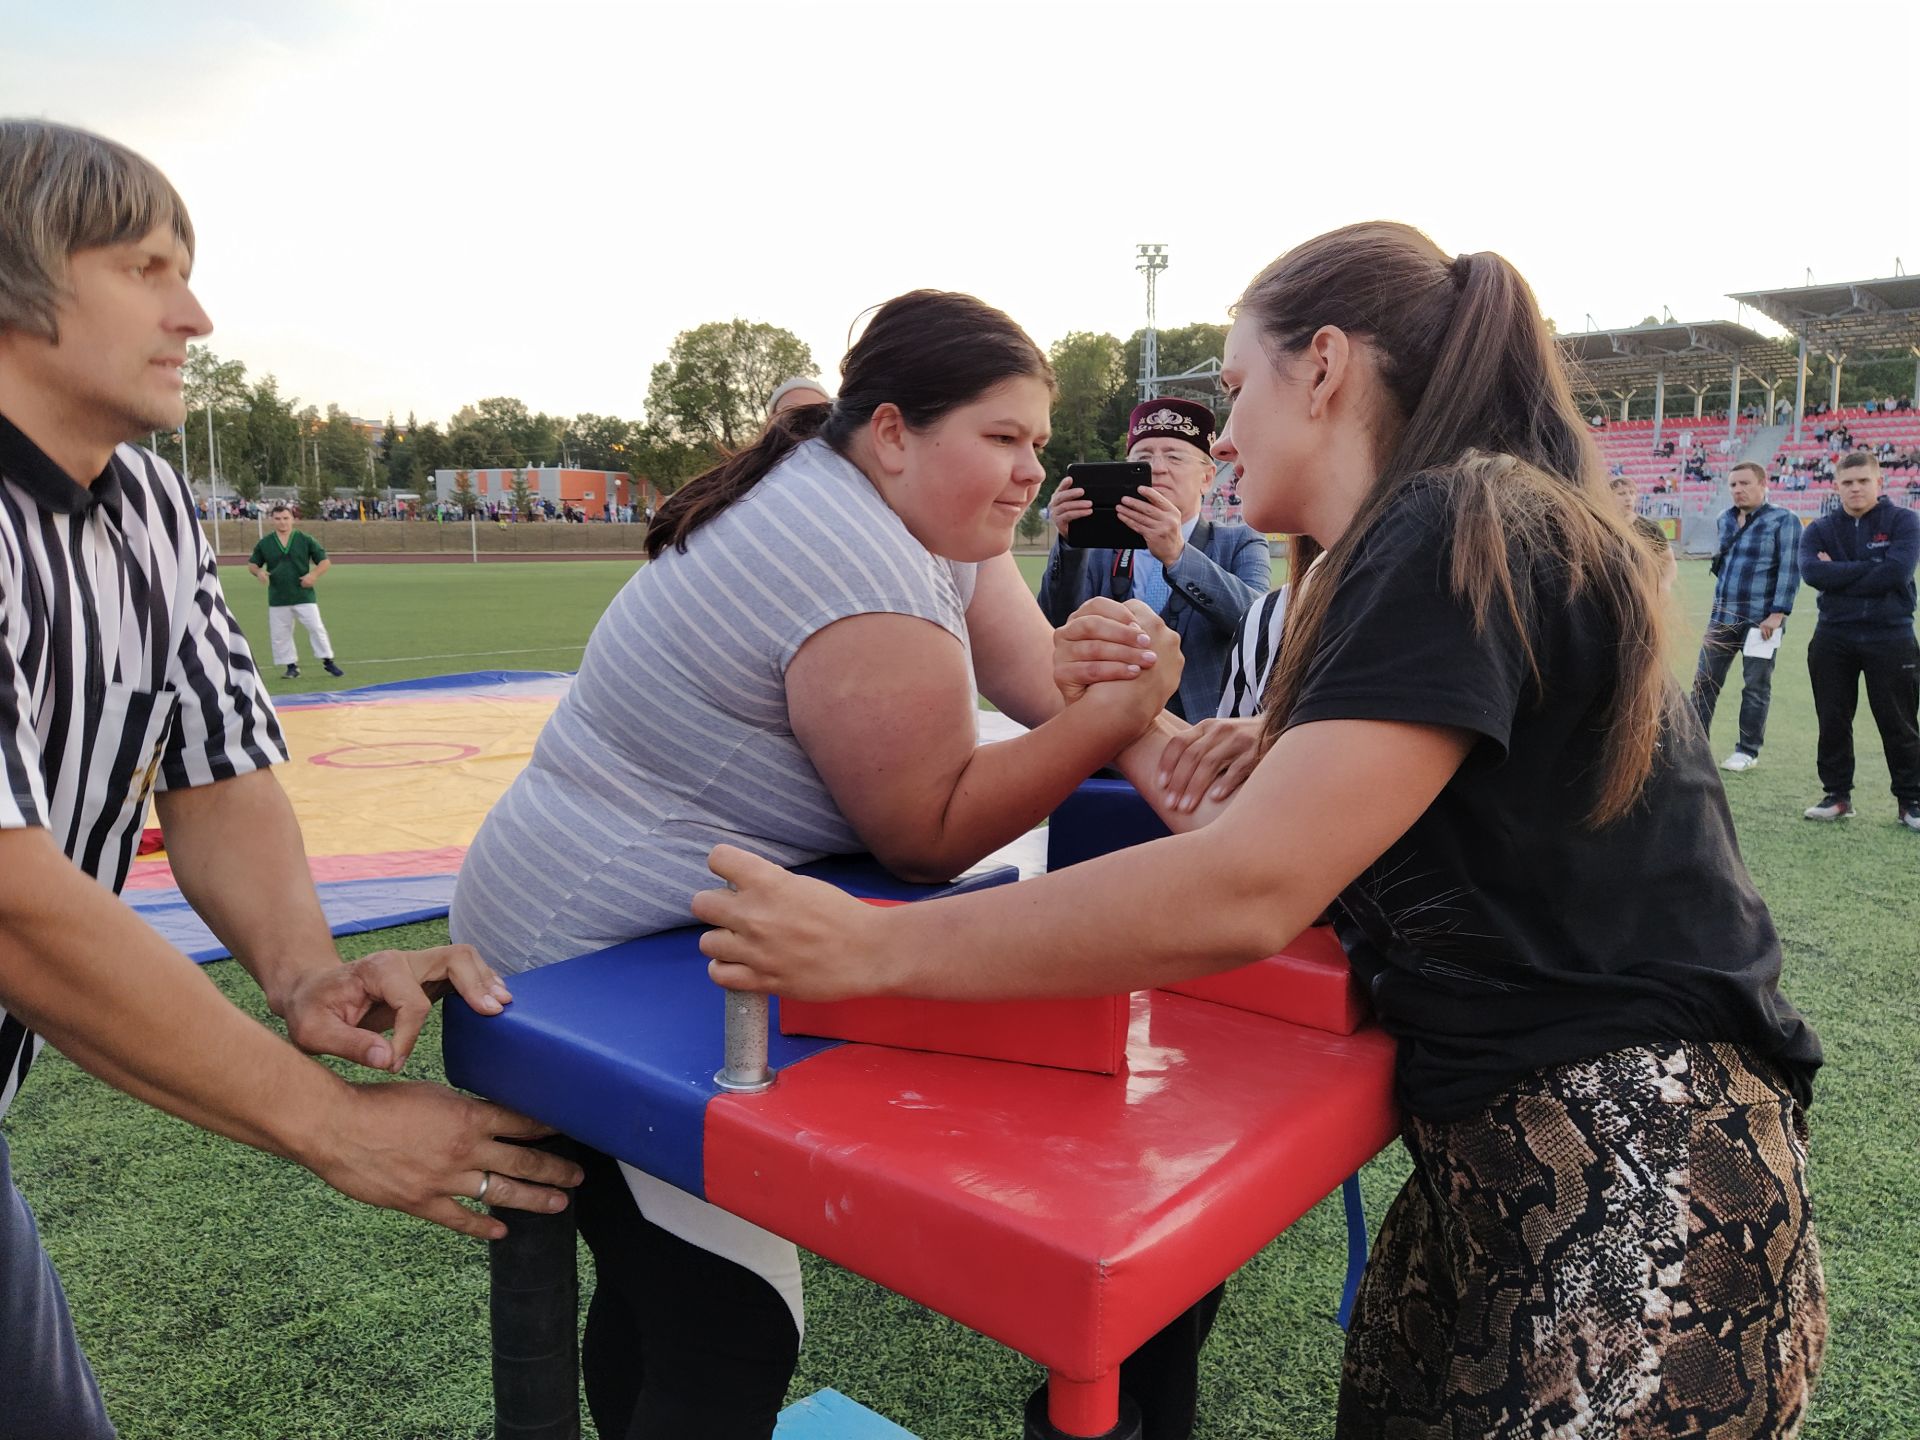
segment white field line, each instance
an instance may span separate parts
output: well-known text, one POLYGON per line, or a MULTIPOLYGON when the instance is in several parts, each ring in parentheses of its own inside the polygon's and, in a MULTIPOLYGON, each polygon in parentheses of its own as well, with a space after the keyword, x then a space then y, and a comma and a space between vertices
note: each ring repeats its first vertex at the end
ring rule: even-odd
POLYGON ((482 658, 491 656, 584 651, 584 644, 473 652, 454 652, 439 654, 393 657, 352 657, 352 663, 359 665, 391 663, 409 663, 458 658, 482 658))

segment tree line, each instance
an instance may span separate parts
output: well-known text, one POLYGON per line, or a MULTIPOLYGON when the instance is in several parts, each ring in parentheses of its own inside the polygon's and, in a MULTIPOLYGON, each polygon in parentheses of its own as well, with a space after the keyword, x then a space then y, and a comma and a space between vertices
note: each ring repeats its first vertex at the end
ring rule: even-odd
MULTIPOLYGON (((309 515, 336 494, 352 493, 370 501, 396 494, 431 493, 434 471, 555 465, 626 472, 666 493, 754 438, 763 423, 767 398, 788 377, 819 373, 809 347, 793 333, 773 325, 736 319, 705 324, 680 333, 649 375, 642 420, 587 413, 566 417, 534 411, 516 397, 496 396, 465 405, 444 425, 387 415, 383 426, 368 427, 331 402, 322 408, 283 393, 272 373, 250 378, 244 361, 221 358, 206 346, 191 346, 184 374, 188 419, 181 432, 153 437, 159 452, 198 483, 213 475, 222 493, 257 501, 268 488, 295 490, 309 515)), ((1125 338, 1087 332, 1070 333, 1049 348, 1059 385, 1052 438, 1045 451, 1049 493, 1068 463, 1123 456, 1126 420, 1137 393, 1142 331, 1125 338)), ((1159 371, 1171 375, 1201 369, 1221 355, 1225 326, 1199 324, 1158 332, 1159 371)), ((1182 390, 1217 399, 1211 379, 1201 378, 1182 390)))

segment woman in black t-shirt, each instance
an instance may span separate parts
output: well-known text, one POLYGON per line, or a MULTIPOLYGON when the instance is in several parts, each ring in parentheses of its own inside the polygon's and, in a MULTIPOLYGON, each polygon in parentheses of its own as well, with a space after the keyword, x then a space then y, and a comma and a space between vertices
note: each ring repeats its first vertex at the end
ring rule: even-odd
MULTIPOLYGON (((1664 660, 1658 561, 1620 515, 1526 282, 1497 254, 1447 257, 1411 227, 1372 222, 1310 240, 1263 270, 1239 302, 1221 375, 1236 403, 1215 452, 1236 463, 1247 522, 1263 530, 1311 533, 1330 553, 1289 619, 1264 706, 1266 753, 1234 799, 1161 809, 1176 835, 1005 890, 879 912, 723 846, 709 863, 736 887, 695 901, 720 983, 820 998, 880 992, 954 998, 1113 992, 1223 969, 1278 950, 1328 905, 1398 1055, 1397 1083, 1414 1173, 1383 1223, 1348 1337, 1337 1432, 1342 1437, 1793 1435, 1800 1425, 1825 1342, 1825 1292, 1806 1189, 1804 1113, 1820 1046, 1778 989, 1780 942, 1741 861, 1713 760, 1664 660)), ((1124 616, 1077 620, 1061 659, 1096 666, 1124 655, 1124 616)), ((1158 719, 1139 746, 1166 746, 1174 722, 1158 719)))

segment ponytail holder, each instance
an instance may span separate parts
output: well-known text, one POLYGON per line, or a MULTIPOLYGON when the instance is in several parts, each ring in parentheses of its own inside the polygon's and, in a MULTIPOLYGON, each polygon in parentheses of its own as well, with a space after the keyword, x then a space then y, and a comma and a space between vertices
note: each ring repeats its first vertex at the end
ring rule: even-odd
POLYGON ((1450 268, 1451 277, 1456 287, 1465 288, 1470 272, 1472 256, 1468 254, 1463 253, 1456 256, 1450 268))

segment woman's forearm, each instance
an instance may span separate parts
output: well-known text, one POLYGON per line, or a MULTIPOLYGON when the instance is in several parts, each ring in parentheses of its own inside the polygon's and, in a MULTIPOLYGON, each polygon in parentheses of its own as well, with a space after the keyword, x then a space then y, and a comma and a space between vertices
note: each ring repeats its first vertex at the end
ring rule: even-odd
POLYGON ((1152 727, 1121 752, 1111 763, 1136 789, 1170 831, 1180 834, 1199 829, 1211 823, 1225 812, 1233 797, 1218 800, 1208 797, 1192 810, 1176 809, 1165 785, 1166 764, 1163 758, 1170 742, 1192 730, 1185 722, 1163 711, 1152 727))
POLYGON ((960 872, 1039 825, 1090 775, 1107 764, 1138 730, 1137 709, 1091 697, 1068 706, 1041 726, 1013 739, 979 746, 956 777, 943 812, 908 854, 878 856, 904 878, 944 879, 960 872))
POLYGON ((1234 967, 1278 951, 1325 907, 1297 880, 1261 874, 1207 830, 1128 849, 1011 886, 894 909, 875 919, 885 926, 886 993, 955 1000, 1107 994, 1149 988, 1234 967))

